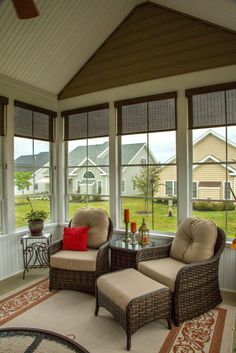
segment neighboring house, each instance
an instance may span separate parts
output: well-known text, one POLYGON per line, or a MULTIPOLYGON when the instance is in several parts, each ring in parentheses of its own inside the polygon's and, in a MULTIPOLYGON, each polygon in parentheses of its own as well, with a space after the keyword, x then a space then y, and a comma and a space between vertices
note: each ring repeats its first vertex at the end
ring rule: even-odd
MULTIPOLYGON (((102 144, 89 145, 87 150, 87 146, 79 146, 69 153, 68 161, 67 194, 80 194, 109 195, 109 154, 108 141, 102 144)), ((122 146, 122 166, 123 164, 121 190, 123 196, 134 195, 140 194, 135 185, 132 178, 140 173, 140 166, 135 166, 135 164, 141 164, 145 165, 147 162, 147 145, 144 143, 127 144, 122 146)), ((33 178, 36 186, 35 193, 47 193, 49 185, 48 180, 48 154, 47 152, 42 152, 35 156, 35 161, 34 166, 40 167, 33 174, 32 185, 26 190, 24 190, 24 194, 33 194, 33 178)), ((15 160, 15 167, 17 171, 27 171, 26 166, 33 166, 32 155, 21 156, 15 160)), ((153 153, 149 152, 149 163, 156 163, 153 153)), ((23 191, 19 191, 15 186, 15 195, 21 195, 23 191)))
MULTIPOLYGON (((233 196, 226 184, 226 167, 225 163, 226 155, 226 149, 225 138, 213 131, 209 130, 204 134, 194 141, 193 148, 193 163, 208 163, 210 164, 194 165, 193 168, 193 198, 204 199, 226 199, 233 199, 233 196)), ((163 166, 160 172, 160 182, 168 187, 161 186, 157 196, 164 197, 173 196, 177 196, 176 168, 172 166, 163 166)), ((236 165, 232 164, 233 165, 228 164, 228 174, 227 181, 235 193, 236 190, 236 165)), ((227 149, 228 161, 236 161, 236 144, 228 141, 227 149)), ((175 164, 176 158, 175 156, 167 162, 175 164)))

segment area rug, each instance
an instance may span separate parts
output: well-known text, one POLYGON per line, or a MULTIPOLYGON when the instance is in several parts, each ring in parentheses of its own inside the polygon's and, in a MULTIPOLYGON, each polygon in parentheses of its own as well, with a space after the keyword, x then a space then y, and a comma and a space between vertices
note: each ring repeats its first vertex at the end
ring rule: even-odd
MULTIPOLYGON (((120 353, 125 351, 126 343, 126 335, 122 328, 109 312, 102 308, 100 308, 98 316, 94 317, 95 303, 95 298, 91 295, 73 291, 48 292, 48 284, 46 280, 41 282, 0 301, 0 324, 3 323, 1 327, 30 327, 52 331, 74 339, 77 342, 86 348, 90 353, 120 353)), ((157 320, 146 325, 135 333, 132 337, 132 342, 131 351, 134 353, 232 353, 232 342, 235 313, 235 308, 223 305, 195 319, 187 322, 177 327, 173 327, 171 331, 167 327, 166 320, 157 320)))

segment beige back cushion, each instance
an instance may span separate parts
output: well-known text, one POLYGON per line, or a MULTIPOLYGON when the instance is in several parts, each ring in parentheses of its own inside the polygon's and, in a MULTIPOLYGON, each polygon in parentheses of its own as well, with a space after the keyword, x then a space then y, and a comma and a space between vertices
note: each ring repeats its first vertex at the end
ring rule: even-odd
POLYGON ((107 240, 108 234, 109 221, 107 213, 103 209, 97 208, 84 208, 76 212, 72 220, 71 227, 78 227, 88 225, 89 227, 87 246, 90 248, 96 248, 100 247, 102 243, 103 243, 107 240))
POLYGON ((217 228, 215 224, 211 221, 203 220, 192 218, 187 218, 181 222, 179 226, 174 239, 172 243, 171 249, 170 256, 178 260, 186 263, 199 262, 207 260, 211 258, 214 254, 214 247, 216 242, 217 234, 217 228))

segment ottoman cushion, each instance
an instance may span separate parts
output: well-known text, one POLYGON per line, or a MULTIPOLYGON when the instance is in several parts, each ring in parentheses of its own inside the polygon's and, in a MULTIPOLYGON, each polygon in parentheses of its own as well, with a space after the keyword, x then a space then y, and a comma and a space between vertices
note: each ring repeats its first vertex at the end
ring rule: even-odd
POLYGON ((161 289, 167 289, 169 288, 153 280, 139 272, 134 269, 126 269, 124 270, 118 271, 106 274, 99 277, 97 281, 97 285, 99 290, 114 302, 114 303, 125 311, 130 301, 135 298, 157 291, 161 289))

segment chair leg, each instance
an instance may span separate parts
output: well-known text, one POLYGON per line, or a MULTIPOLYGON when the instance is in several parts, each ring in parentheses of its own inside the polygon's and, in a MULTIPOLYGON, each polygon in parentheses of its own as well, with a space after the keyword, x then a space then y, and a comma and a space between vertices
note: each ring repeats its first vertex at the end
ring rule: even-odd
POLYGON ((131 336, 127 333, 126 332, 127 336, 127 346, 126 347, 129 352, 131 348, 131 336))
POLYGON ((169 318, 167 319, 168 327, 171 331, 172 327, 172 323, 171 318, 169 318))
POLYGON ((95 314, 96 317, 98 314, 99 309, 99 305, 98 304, 96 300, 95 314))

